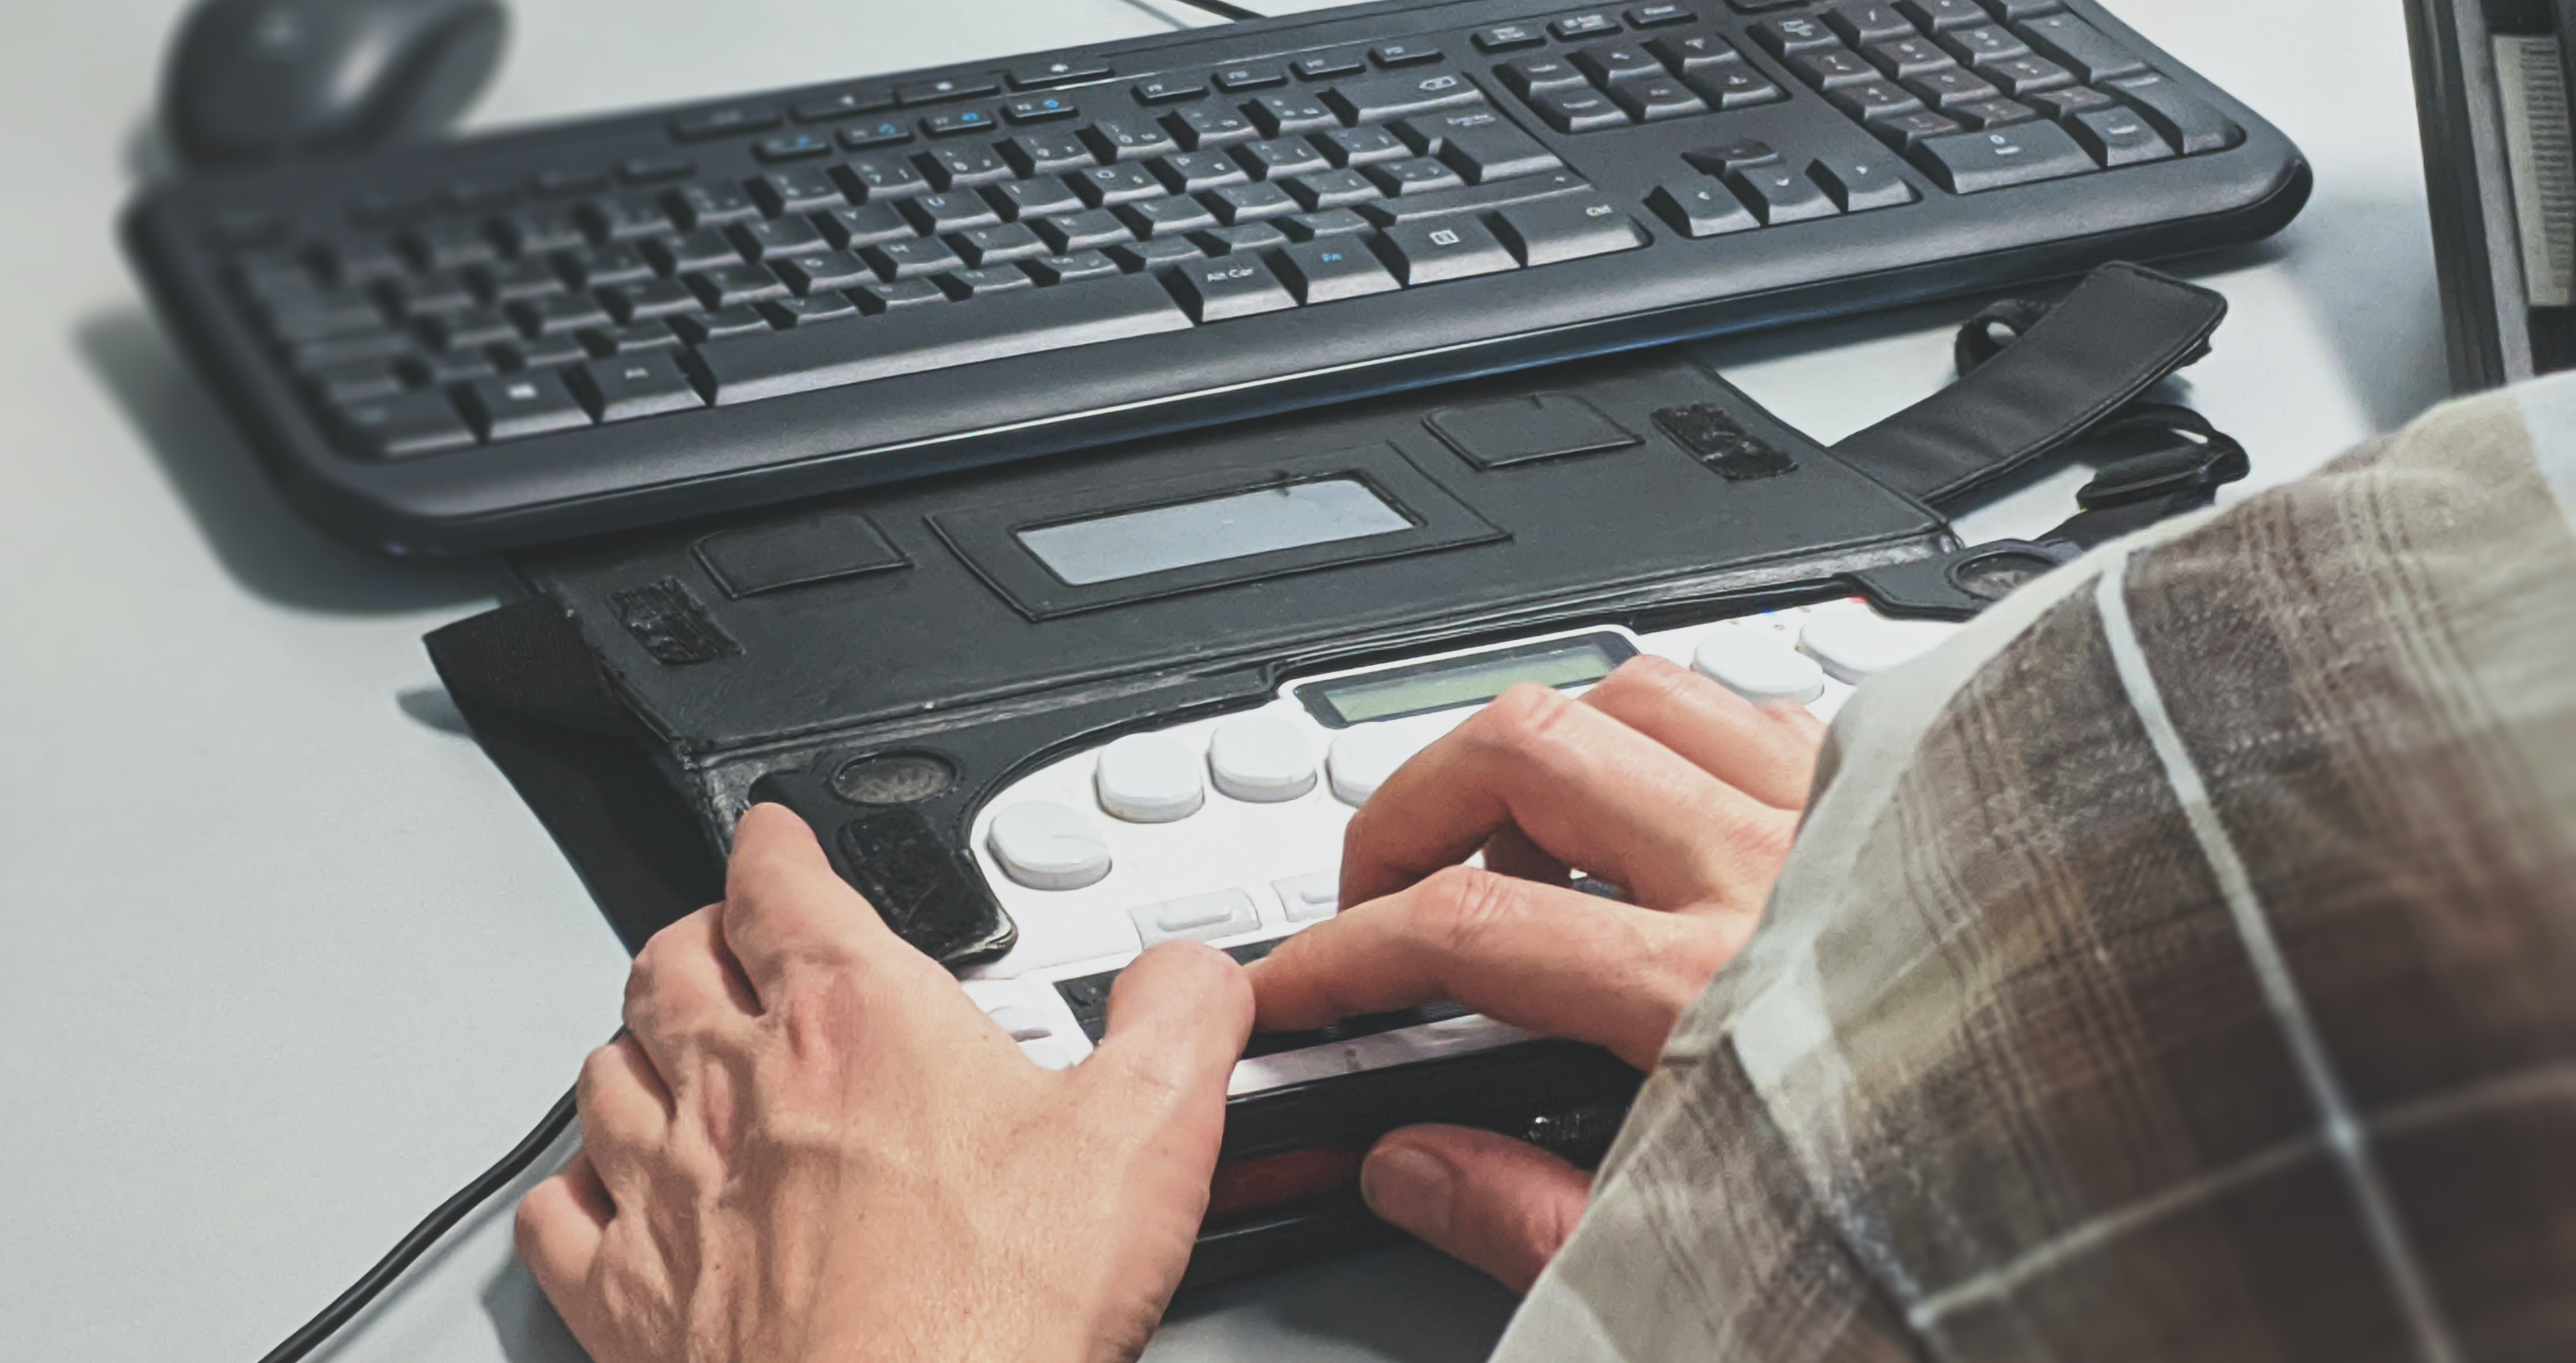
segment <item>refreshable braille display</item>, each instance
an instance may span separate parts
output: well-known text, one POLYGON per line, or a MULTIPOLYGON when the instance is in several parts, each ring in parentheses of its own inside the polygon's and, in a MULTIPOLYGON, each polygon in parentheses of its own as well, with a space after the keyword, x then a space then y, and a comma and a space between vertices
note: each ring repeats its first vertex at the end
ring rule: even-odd
POLYGON ((130 239, 157 301, 294 496, 343 531, 404 550, 478 550, 773 502, 1671 339, 1985 288, 2249 239, 2286 223, 2307 193, 2305 163, 2279 133, 2087 0, 1688 0, 1542 12, 1510 0, 1408 0, 483 137, 314 168, 191 180, 150 190, 129 218, 130 239))

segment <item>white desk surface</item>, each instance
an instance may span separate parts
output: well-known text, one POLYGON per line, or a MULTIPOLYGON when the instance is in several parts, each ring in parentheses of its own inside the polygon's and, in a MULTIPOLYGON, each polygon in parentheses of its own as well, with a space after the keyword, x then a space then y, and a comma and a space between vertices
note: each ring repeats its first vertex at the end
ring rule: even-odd
MULTIPOLYGON (((0 1361, 253 1359, 339 1290, 421 1214, 519 1138, 613 1025, 626 958, 544 833, 446 712, 418 637, 491 601, 500 579, 489 563, 395 563, 341 546, 289 515, 145 310, 112 238, 175 6, 167 0, 12 5, 0 67, 0 823, 0 1361)), ((2445 384, 2406 49, 2398 7, 2329 0, 2113 0, 2126 19, 2284 127, 2315 162, 2316 198, 2275 241, 2182 267, 2233 300, 2214 355, 2190 372, 2193 401, 2254 453, 2258 484, 2283 480, 2438 400, 2445 384)), ((989 0, 970 6, 518 0, 507 66, 477 114, 484 124, 782 85, 1155 31, 1171 23, 1142 0, 989 0)), ((1440 1360, 1481 1358, 1511 1303, 1488 1283, 1410 1246, 1183 1302, 1151 1357, 1440 1360)), ((1794 424, 1832 440, 1944 384, 1954 304, 1717 345, 1722 371, 1794 424)), ((349 1338, 340 1359, 531 1360, 579 1357, 510 1255, 498 1207, 349 1338)), ((1967 528, 2037 530, 2066 510, 2069 479, 2035 486, 1967 528)))

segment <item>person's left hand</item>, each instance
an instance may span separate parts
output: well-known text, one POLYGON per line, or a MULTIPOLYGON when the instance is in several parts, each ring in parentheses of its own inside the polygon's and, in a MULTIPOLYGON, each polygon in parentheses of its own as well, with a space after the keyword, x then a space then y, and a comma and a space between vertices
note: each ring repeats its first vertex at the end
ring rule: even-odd
POLYGON ((739 822, 725 899, 659 932, 636 958, 625 1002, 627 1033, 589 1057, 578 1085, 584 1147, 565 1171, 535 1188, 518 1209, 519 1251, 581 1344, 601 1363, 775 1363, 821 1359, 1131 1360, 1144 1346, 1179 1280, 1203 1214, 1222 1129, 1226 1079, 1252 1025, 1251 992, 1233 961, 1198 943, 1165 944, 1142 955, 1116 982, 1103 1044, 1077 1068, 1051 1073, 1031 1063, 939 966, 900 941, 830 868, 809 830, 784 807, 761 805, 739 822))

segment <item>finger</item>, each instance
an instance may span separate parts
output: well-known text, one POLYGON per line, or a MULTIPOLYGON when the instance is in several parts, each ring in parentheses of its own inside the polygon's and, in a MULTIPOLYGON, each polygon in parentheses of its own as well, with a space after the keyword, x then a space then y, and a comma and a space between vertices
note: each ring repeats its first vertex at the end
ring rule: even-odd
POLYGON ((1784 705, 1777 710, 1756 706, 1719 684, 1663 658, 1646 655, 1630 660, 1585 695, 1582 701, 1667 748, 1723 783, 1777 809, 1803 809, 1812 776, 1822 728, 1802 706, 1784 705))
POLYGON ((1524 1294, 1572 1232, 1588 1201, 1592 1179, 1553 1154, 1505 1136, 1462 1127, 1418 1126, 1392 1132, 1373 1148, 1360 1171, 1362 1196, 1377 1215, 1489 1275, 1524 1294))
POLYGON ((1220 1111, 1226 1081, 1250 1034, 1254 1013, 1252 993, 1241 968, 1229 957, 1203 944, 1183 941, 1162 944, 1148 950, 1123 970, 1113 985, 1103 1040, 1083 1070, 1109 1083, 1138 1083, 1175 1095, 1180 1104, 1206 1104, 1220 1111))
POLYGON ((1341 1017, 1449 1000, 1526 1030, 1601 1044, 1641 1070, 1653 1062, 1680 1013, 1753 929, 1753 916, 1719 919, 1663 913, 1462 866, 1447 868, 1402 892, 1355 907, 1297 934, 1249 970, 1263 1029, 1314 1028, 1341 1017))
POLYGON ((567 1301, 587 1283, 614 1208, 585 1152, 577 1151, 564 1169, 533 1187, 517 1208, 514 1223, 516 1250, 546 1296, 562 1312, 567 1301))
POLYGON ((1621 885, 1641 904, 1665 909, 1703 903, 1749 906, 1761 898, 1794 826, 1794 817, 1728 787, 1669 749, 1603 713, 1543 686, 1517 686, 1397 770, 1352 820, 1345 835, 1341 902, 1359 903, 1388 894, 1440 868, 1458 863, 1504 825, 1515 826, 1548 856, 1621 885))
POLYGON ((710 905, 669 924, 651 937, 633 961, 626 989, 622 1016, 629 1033, 638 1039, 665 1081, 677 1081, 686 1074, 684 1059, 708 1036, 742 1032, 759 1012, 759 1003, 745 975, 723 939, 720 905, 710 905))
POLYGON ((1485 869, 1504 875, 1547 884, 1562 885, 1569 882, 1571 869, 1541 849, 1516 827, 1508 825, 1493 831, 1481 851, 1485 869))
POLYGON ((576 1084, 576 1105, 582 1127, 584 1151, 613 1189, 645 1153, 662 1147, 672 1116, 671 1094, 644 1050, 632 1036, 622 1033, 587 1056, 576 1084))
POLYGON ((721 917, 722 935, 760 1000, 772 1002, 790 974, 802 968, 846 969, 855 962, 902 946, 868 903, 834 872, 825 854, 806 824, 785 806, 765 803, 752 806, 737 823, 721 917))

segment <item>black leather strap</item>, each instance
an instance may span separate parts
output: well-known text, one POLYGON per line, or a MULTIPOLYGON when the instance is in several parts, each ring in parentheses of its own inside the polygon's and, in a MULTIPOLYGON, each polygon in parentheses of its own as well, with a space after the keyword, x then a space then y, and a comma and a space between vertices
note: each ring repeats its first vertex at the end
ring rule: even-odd
POLYGON ((2014 338, 1989 337, 1992 346, 1961 344, 1963 362, 1976 350, 1983 358, 1946 389, 1840 442, 1833 453, 1892 488, 1941 510, 1990 481, 2058 448, 2199 356, 2227 311, 2223 296, 2136 265, 2116 261, 2093 270, 2063 301, 2023 325, 2033 311, 1979 318, 1989 326, 2010 327, 2014 338))

